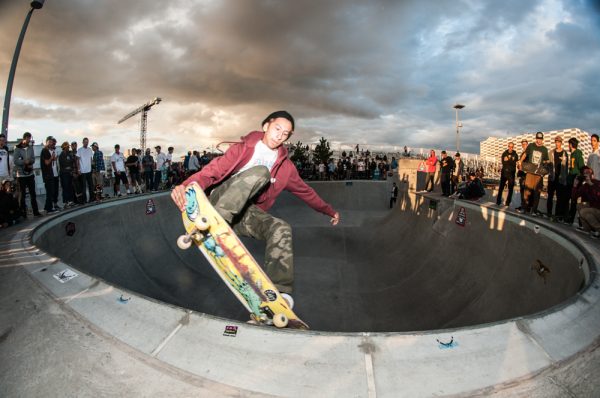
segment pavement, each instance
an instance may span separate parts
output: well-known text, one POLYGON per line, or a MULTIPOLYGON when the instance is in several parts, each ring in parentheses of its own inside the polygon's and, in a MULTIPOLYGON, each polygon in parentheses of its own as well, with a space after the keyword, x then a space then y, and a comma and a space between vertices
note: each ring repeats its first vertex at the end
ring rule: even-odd
MULTIPOLYGON (((243 321, 248 317, 197 252, 178 250, 174 241, 182 231, 176 211, 165 194, 151 196, 158 212, 146 216, 147 196, 143 196, 62 213, 50 219, 34 220, 0 232, 0 251, 6 254, 0 262, 0 355, 0 396, 264 396, 269 395, 298 396, 312 389, 314 395, 385 396, 596 396, 600 390, 597 331, 585 336, 577 348, 553 351, 542 331, 536 330, 536 318, 545 319, 575 306, 598 289, 593 261, 599 243, 562 227, 529 222, 527 218, 481 205, 440 200, 438 196, 402 195, 396 209, 388 210, 388 183, 359 182, 351 183, 314 183, 314 187, 341 212, 343 224, 335 228, 327 224, 327 217, 314 213, 292 196, 283 196, 272 212, 293 224, 296 259, 295 309, 317 332, 298 336, 283 333, 286 356, 297 341, 301 350, 328 346, 330 358, 348 341, 361 340, 362 370, 353 368, 350 360, 341 361, 361 378, 370 360, 372 369, 355 390, 353 380, 327 373, 326 360, 302 361, 302 372, 319 372, 296 387, 280 390, 245 380, 242 386, 230 375, 211 368, 202 372, 169 357, 169 343, 154 342, 149 327, 145 337, 133 332, 140 317, 153 323, 181 325, 174 340, 189 326, 205 331, 225 318, 243 321), (503 356, 505 363, 475 383, 447 373, 456 385, 451 387, 439 371, 446 359, 421 363, 422 352, 399 355, 405 343, 426 336, 454 336, 462 344, 490 329, 511 330, 514 325, 518 329, 509 340, 488 340, 481 352, 503 356), (414 358, 414 369, 428 366, 430 383, 444 386, 431 393, 417 375, 394 395, 386 372, 400 368, 407 358, 414 358), (67 265, 81 275, 72 280, 84 287, 76 295, 61 291, 65 286, 47 288, 52 272, 67 265), (528 352, 528 364, 517 378, 505 366, 518 369, 511 345, 522 334, 531 346, 541 348, 542 356, 517 344, 517 351, 528 352), (111 302, 124 315, 122 324, 106 325, 114 311, 103 312, 106 305, 91 308, 93 299, 109 295, 131 300, 130 304, 111 302), (76 232, 72 238, 64 233, 65 222, 75 222, 76 232), (542 263, 551 273, 540 275, 534 266, 542 263), (456 222, 462 207, 466 216, 464 226, 456 222), (35 247, 28 241, 35 226, 35 247), (132 311, 141 301, 144 312, 132 311), (169 312, 158 300, 173 305, 169 312)), ((219 347, 224 365, 233 343, 226 344, 194 333, 187 337, 219 347)), ((267 337, 263 329, 250 328, 248 333, 276 346, 281 335, 267 337)), ((243 357, 247 366, 265 359, 248 351, 243 357)), ((247 244, 261 262, 263 246, 250 240, 247 244)), ((463 357, 476 362, 482 359, 475 351, 463 357)), ((288 375, 295 377, 293 361, 289 361, 288 375)), ((589 310, 598 315, 598 305, 589 310)))

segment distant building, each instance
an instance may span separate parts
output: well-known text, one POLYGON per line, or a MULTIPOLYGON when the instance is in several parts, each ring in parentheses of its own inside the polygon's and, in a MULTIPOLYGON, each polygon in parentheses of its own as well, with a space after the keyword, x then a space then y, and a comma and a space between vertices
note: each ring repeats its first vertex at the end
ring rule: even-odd
MULTIPOLYGON (((509 137, 490 137, 480 143, 480 154, 482 159, 492 160, 500 158, 502 154, 507 148, 508 142, 513 142, 515 145, 515 149, 520 156, 521 152, 521 141, 525 139, 530 143, 535 142, 535 131, 530 133, 524 133, 520 135, 509 137)), ((563 148, 568 150, 568 139, 575 137, 579 142, 578 147, 583 153, 585 160, 591 152, 591 134, 577 128, 566 129, 544 132, 544 145, 550 150, 554 148, 554 139, 559 134, 563 139, 563 148)))

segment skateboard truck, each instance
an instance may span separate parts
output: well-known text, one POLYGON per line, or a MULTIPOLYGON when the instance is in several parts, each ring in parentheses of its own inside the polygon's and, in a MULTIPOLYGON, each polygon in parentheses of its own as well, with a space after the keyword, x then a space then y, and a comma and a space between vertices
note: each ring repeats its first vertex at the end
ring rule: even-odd
POLYGON ((180 235, 177 240, 177 245, 180 249, 185 250, 190 248, 194 240, 199 241, 201 240, 203 232, 208 230, 210 226, 207 218, 202 216, 197 218, 194 223, 196 229, 190 233, 184 235, 180 235))

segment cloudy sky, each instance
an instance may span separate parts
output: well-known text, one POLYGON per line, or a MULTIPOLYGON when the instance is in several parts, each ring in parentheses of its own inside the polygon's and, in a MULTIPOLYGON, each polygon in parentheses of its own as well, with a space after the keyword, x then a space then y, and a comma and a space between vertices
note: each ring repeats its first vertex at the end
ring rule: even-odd
MULTIPOLYGON (((61 141, 91 137, 107 152, 116 142, 127 148, 139 144, 139 116, 117 125, 120 118, 158 95, 164 100, 148 113, 148 144, 175 145, 177 154, 231 140, 259 127, 260 121, 273 110, 286 109, 298 119, 294 141, 315 142, 323 135, 335 145, 388 145, 455 149, 455 102, 467 105, 462 111, 461 151, 479 153, 479 142, 486 137, 576 127, 596 133, 600 130, 600 2, 596 0, 526 0, 487 1, 473 0, 432 1, 352 0, 175 0, 171 1, 121 0, 46 0, 43 10, 35 11, 22 49, 13 90, 9 129, 10 139, 30 130, 39 141, 51 133, 61 141)), ((29 0, 0 0, 0 86, 2 99, 15 44, 29 5, 29 0)))

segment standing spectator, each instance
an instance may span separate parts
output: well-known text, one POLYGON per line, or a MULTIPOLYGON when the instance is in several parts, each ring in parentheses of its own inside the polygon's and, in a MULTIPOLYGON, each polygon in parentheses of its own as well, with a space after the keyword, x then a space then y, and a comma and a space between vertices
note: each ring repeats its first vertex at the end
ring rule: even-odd
POLYGON ((190 175, 195 173, 196 172, 200 169, 200 164, 198 154, 199 156, 199 152, 194 150, 192 156, 190 156, 188 164, 188 170, 190 175))
POLYGON ((395 174, 397 174, 398 164, 398 163, 395 157, 392 157, 392 160, 390 165, 391 169, 391 171, 395 174))
POLYGON ((18 200, 13 196, 11 180, 5 178, 1 180, 0 193, 0 228, 5 228, 17 223, 21 214, 19 207, 18 200))
POLYGON ((61 153, 58 158, 59 166, 60 183, 62 188, 62 199, 65 208, 71 207, 75 205, 74 200, 73 181, 76 168, 76 156, 70 151, 69 143, 66 141, 61 144, 61 153))
POLYGON ((33 170, 35 159, 32 137, 31 133, 25 132, 21 141, 15 146, 13 154, 14 158, 14 164, 16 169, 18 186, 19 186, 19 204, 21 213, 25 219, 27 216, 27 208, 25 202, 26 189, 28 190, 34 217, 35 216, 42 216, 38 209, 35 185, 35 178, 33 170))
POLYGON ((145 192, 150 192, 153 188, 153 177, 155 166, 154 158, 150 155, 150 148, 146 148, 145 155, 142 160, 142 165, 144 172, 145 192))
POLYGON ((434 150, 432 149, 429 157, 426 161, 426 168, 427 174, 425 187, 425 191, 432 192, 434 187, 434 179, 436 171, 438 159, 437 158, 434 150), (429 188, 430 184, 432 186, 429 188))
POLYGON ((133 188, 133 192, 136 194, 141 193, 141 190, 138 183, 139 177, 139 160, 137 156, 137 152, 136 148, 132 148, 130 154, 127 158, 125 164, 128 170, 129 170, 130 184, 133 188))
POLYGON ((0 181, 8 180, 12 182, 12 177, 10 167, 9 149, 6 143, 6 137, 4 134, 0 134, 0 181))
POLYGON ((398 193, 398 188, 396 183, 394 182, 392 186, 391 192, 390 203, 390 210, 396 202, 397 201, 398 193))
POLYGON ((553 199, 556 194, 556 207, 554 211, 554 219, 559 221, 564 219, 566 211, 566 206, 570 193, 567 189, 568 161, 568 154, 562 147, 563 140, 560 135, 555 138, 555 148, 549 152, 549 159, 551 163, 550 172, 548 176, 547 203, 547 217, 553 217, 553 199))
POLYGON ((136 151, 136 153, 138 160, 137 165, 138 163, 138 171, 137 182, 139 189, 139 193, 142 193, 143 176, 142 173, 143 173, 142 162, 143 155, 142 151, 139 147, 136 151))
MULTIPOLYGON (((522 163, 520 160, 517 164, 517 175, 519 183, 520 201, 520 206, 515 209, 518 211, 523 211, 525 201, 524 197, 525 189, 525 178, 526 174, 522 167, 522 163)), ((528 146, 528 140, 521 140, 522 151, 519 160, 525 154, 528 146)))
POLYGON ((440 180, 441 180, 442 195, 447 197, 451 194, 450 189, 451 191, 450 183, 452 171, 454 168, 454 163, 452 158, 448 155, 444 149, 441 153, 440 168, 441 176, 440 180))
MULTIPOLYGON (((526 187, 524 195, 525 205, 523 209, 524 212, 530 212, 536 216, 541 216, 542 214, 538 209, 538 207, 541 191, 543 187, 543 177, 536 173, 526 171, 525 182, 526 187)), ((543 144, 543 132, 537 132, 535 138, 535 142, 528 145, 526 151, 521 157, 521 161, 529 163, 538 170, 549 162, 548 150, 543 144)))
POLYGON ((126 191, 128 195, 131 193, 129 184, 127 178, 125 166, 125 159, 124 155, 120 151, 120 145, 119 144, 115 145, 115 151, 111 157, 111 164, 115 179, 114 186, 114 194, 119 197, 121 196, 120 185, 121 181, 126 187, 126 191))
POLYGON ((333 159, 329 159, 327 171, 328 171, 328 178, 329 180, 333 180, 336 172, 336 165, 333 159))
POLYGON ((56 153, 56 139, 49 135, 46 140, 46 144, 42 150, 40 156, 40 162, 41 170, 46 192, 46 196, 44 209, 48 215, 49 214, 60 210, 58 203, 59 175, 58 166, 58 157, 56 153))
POLYGON ((187 173, 189 170, 189 165, 190 159, 192 155, 192 151, 188 151, 186 156, 184 158, 183 167, 185 172, 187 173))
POLYGON ((502 165, 500 183, 496 203, 499 207, 502 202, 502 196, 505 185, 508 185, 508 194, 505 202, 505 206, 510 206, 512 198, 515 181, 515 175, 517 167, 518 157, 517 153, 514 150, 514 142, 508 142, 508 149, 504 151, 501 157, 502 165))
POLYGON ((596 178, 600 177, 600 155, 599 138, 598 134, 592 134, 591 139, 592 153, 588 157, 587 162, 587 166, 592 169, 595 177, 596 178))
POLYGON ((73 188, 75 200, 75 203, 80 204, 85 204, 85 194, 83 191, 83 186, 82 177, 80 171, 80 167, 79 160, 77 156, 78 149, 76 141, 71 141, 71 151, 75 159, 75 168, 73 174, 73 188))
MULTIPOLYGON (((567 188, 569 193, 572 193, 575 181, 580 174, 582 169, 585 165, 582 151, 578 149, 578 140, 574 137, 568 140, 569 148, 571 153, 567 180, 567 188)), ((570 204, 568 214, 565 221, 569 224, 573 224, 577 210, 577 198, 571 195, 570 200, 570 204)))
POLYGON ((106 171, 104 157, 103 152, 99 150, 98 142, 94 142, 92 145, 92 149, 94 153, 92 161, 92 170, 93 184, 95 188, 100 187, 100 190, 103 190, 104 184, 104 175, 106 171))
POLYGON ((92 148, 88 147, 89 141, 87 137, 82 140, 82 147, 77 150, 77 156, 79 164, 79 169, 81 184, 82 198, 83 202, 92 202, 95 200, 93 179, 92 176, 92 161, 94 154, 92 148), (86 199, 86 186, 90 198, 86 199))
POLYGON ((358 161, 357 167, 358 173, 358 178, 360 179, 364 179, 365 177, 365 162, 363 158, 360 158, 358 161))
POLYGON ((319 176, 319 180, 321 180, 321 181, 325 180, 326 172, 326 168, 325 163, 321 160, 319 163, 318 168, 319 176))
POLYGON ((455 164, 451 179, 452 184, 451 189, 452 194, 456 192, 458 184, 462 181, 464 173, 464 162, 462 161, 460 153, 456 152, 455 156, 454 163, 455 164))
POLYGON ((165 167, 167 160, 167 156, 161 152, 161 146, 156 146, 155 148, 157 152, 156 157, 156 164, 155 162, 156 167, 154 177, 154 182, 153 191, 158 190, 162 179, 162 174, 167 171, 165 167))
POLYGON ((168 147, 168 151, 166 155, 167 160, 166 161, 166 167, 169 169, 171 169, 172 165, 173 165, 172 160, 173 155, 174 147, 170 146, 172 147, 168 147))

